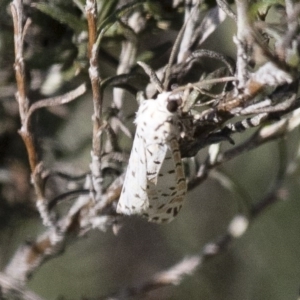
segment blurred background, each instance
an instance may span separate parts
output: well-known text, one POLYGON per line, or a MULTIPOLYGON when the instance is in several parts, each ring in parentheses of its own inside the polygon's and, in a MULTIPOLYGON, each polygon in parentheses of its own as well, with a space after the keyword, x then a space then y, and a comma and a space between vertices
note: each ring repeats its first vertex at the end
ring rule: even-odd
MULTIPOLYGON (((111 230, 104 232, 94 230, 79 238, 60 255, 43 264, 29 281, 28 288, 46 299, 94 299, 120 290, 129 286, 138 286, 158 272, 168 269, 186 257, 200 253, 204 245, 225 234, 232 217, 240 213, 247 214, 248 203, 241 193, 235 192, 222 186, 213 173, 206 181, 188 194, 186 203, 179 215, 172 223, 164 225, 151 224, 139 217, 125 218, 117 235, 111 230)), ((252 221, 247 232, 233 243, 228 250, 206 262, 191 276, 186 277, 180 285, 159 289, 137 298, 148 299, 266 300, 297 300, 300 283, 300 234, 299 170, 285 180, 282 199, 270 207, 252 221)), ((34 192, 30 184, 30 174, 25 147, 17 131, 20 127, 17 103, 14 96, 16 89, 14 74, 13 28, 9 5, 10 1, 2 0, 0 4, 0 265, 2 271, 20 245, 42 233, 44 229, 34 205, 34 192)), ((51 17, 33 2, 25 0, 25 11, 33 21, 26 36, 25 55, 30 97, 33 101, 65 92, 83 80, 88 80, 86 52, 73 28, 51 17)), ((67 105, 41 110, 34 120, 45 164, 52 169, 81 174, 89 170, 92 128, 91 117, 93 109, 90 90, 85 95, 67 105)), ((267 193, 275 179, 278 168, 279 153, 278 142, 272 142, 223 165, 219 169, 252 198, 252 204, 260 201, 267 193)), ((176 9, 172 7, 172 1, 150 1, 153 5, 146 30, 139 36, 139 55, 143 57, 152 56, 151 67, 157 68, 166 63, 173 43, 182 24, 183 8, 179 5, 176 9)), ((235 28, 234 22, 227 18, 200 47, 221 52, 231 57, 236 57, 233 39, 235 28)), ((115 75, 122 37, 113 26, 103 45, 101 65, 101 78, 115 75)), ((133 118, 137 105, 135 98, 126 92, 123 112, 130 130, 134 131, 133 118)), ((55 0, 50 4, 84 21, 81 10, 71 1, 55 0)), ((289 160, 293 161, 297 157, 299 132, 296 130, 286 138, 289 160)), ((198 66, 200 72, 208 72, 216 67, 213 60, 205 59, 198 66)), ((99 0, 98 6, 112 13, 117 7, 119 1, 112 0, 109 7, 99 0)), ((123 135, 119 140, 123 151, 130 152, 131 140, 123 135)), ((109 107, 112 97, 112 88, 107 88, 105 95, 105 106, 109 107)), ((49 198, 61 192, 61 188, 53 183, 53 188, 49 192, 49 198)), ((138 90, 145 86, 145 77, 132 83, 138 90)), ((232 137, 238 143, 256 129, 245 135, 232 137)), ((71 199, 62 205, 61 212, 72 203, 71 199)), ((207 150, 203 149, 198 155, 204 159, 207 150)), ((216 5, 213 1, 206 1, 207 7, 216 5)), ((52 1, 42 1, 48 5, 52 1)), ((223 148, 230 146, 224 142, 223 148)))

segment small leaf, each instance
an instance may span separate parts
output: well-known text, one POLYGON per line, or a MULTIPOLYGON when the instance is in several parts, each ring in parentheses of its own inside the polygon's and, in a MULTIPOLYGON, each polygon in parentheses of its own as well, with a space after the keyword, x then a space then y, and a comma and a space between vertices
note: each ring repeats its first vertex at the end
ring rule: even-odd
POLYGON ((130 79, 137 78, 137 76, 141 77, 141 74, 122 74, 118 75, 107 78, 101 82, 101 93, 103 93, 105 88, 106 88, 109 86, 118 87, 123 88, 129 92, 135 95, 137 93, 137 89, 130 85, 129 83, 130 79))
POLYGON ((53 6, 45 3, 36 3, 35 6, 37 9, 63 24, 65 24, 75 31, 78 34, 86 30, 86 24, 76 16, 62 9, 57 6, 53 6))
POLYGON ((101 23, 99 27, 100 31, 106 31, 111 25, 128 12, 130 11, 137 6, 143 4, 144 1, 145 3, 145 0, 137 0, 127 4, 116 10, 113 14, 108 17, 101 23))
POLYGON ((118 1, 116 0, 112 0, 108 1, 104 0, 99 4, 98 9, 98 24, 101 24, 108 16, 112 15, 115 10, 116 10, 116 5, 117 7, 118 1))

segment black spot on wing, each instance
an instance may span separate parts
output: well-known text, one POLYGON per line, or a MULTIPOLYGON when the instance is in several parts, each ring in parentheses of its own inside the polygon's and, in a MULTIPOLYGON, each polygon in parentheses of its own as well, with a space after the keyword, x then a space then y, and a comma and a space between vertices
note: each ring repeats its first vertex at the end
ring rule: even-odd
POLYGON ((173 215, 174 217, 177 216, 177 215, 179 211, 178 207, 174 207, 173 215))
MULTIPOLYGON (((141 113, 143 113, 148 109, 146 105, 143 106, 145 106, 141 111, 141 113)), ((145 104, 147 103, 145 102, 144 102, 145 104)))
POLYGON ((148 153, 152 156, 153 156, 153 153, 147 148, 148 153))
POLYGON ((154 130, 156 131, 160 129, 158 128, 160 128, 165 124, 163 123, 161 124, 159 124, 154 130))
POLYGON ((155 172, 146 172, 147 175, 155 175, 157 173, 155 172))
POLYGON ((185 181, 185 178, 181 178, 177 181, 177 185, 178 184, 183 181, 185 181))

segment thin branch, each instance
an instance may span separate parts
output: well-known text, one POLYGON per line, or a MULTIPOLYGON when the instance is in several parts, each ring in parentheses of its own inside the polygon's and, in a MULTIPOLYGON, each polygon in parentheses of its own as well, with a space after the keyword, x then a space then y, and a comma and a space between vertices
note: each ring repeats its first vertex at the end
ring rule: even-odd
POLYGON ((288 133, 297 128, 300 124, 300 107, 294 111, 290 115, 284 118, 279 121, 267 126, 261 128, 253 135, 243 143, 224 152, 217 155, 216 159, 211 163, 206 163, 200 166, 199 171, 197 177, 189 181, 189 190, 193 189, 203 182, 206 178, 209 170, 249 151, 255 149, 264 144, 273 140, 283 137, 288 133))
POLYGON ((25 144, 28 154, 31 170, 33 173, 35 169, 39 162, 39 157, 34 138, 33 134, 28 126, 25 122, 29 108, 30 102, 28 98, 26 85, 25 68, 23 49, 24 47, 23 40, 24 42, 23 19, 23 5, 21 0, 14 0, 10 6, 12 14, 14 26, 14 39, 15 61, 15 73, 18 91, 16 95, 17 101, 19 105, 19 111, 21 119, 22 126, 19 132, 25 144), (26 126, 24 128, 24 122, 26 126))
POLYGON ((35 136, 30 125, 28 114, 30 109, 29 106, 29 100, 27 96, 24 59, 23 54, 23 47, 24 35, 28 26, 23 29, 23 4, 21 0, 14 0, 10 5, 13 18, 14 26, 15 56, 15 69, 18 92, 16 96, 19 104, 19 110, 22 126, 19 132, 23 140, 27 150, 31 172, 32 181, 34 186, 35 192, 37 196, 36 203, 37 208, 41 216, 43 221, 46 226, 52 226, 53 224, 52 219, 47 210, 46 203, 44 178, 45 180, 45 171, 42 163, 40 160, 35 136))
POLYGON ((155 86, 155 87, 159 93, 162 93, 164 89, 164 87, 163 85, 156 74, 154 70, 152 70, 150 66, 149 67, 146 63, 139 61, 136 63, 138 64, 142 67, 145 72, 149 77, 151 81, 155 86))
POLYGON ((128 287, 120 291, 107 296, 98 298, 100 300, 123 300, 128 299, 132 297, 139 296, 141 297, 145 294, 156 289, 168 286, 175 285, 179 285, 186 276, 191 276, 199 266, 201 263, 201 258, 198 256, 190 256, 192 257, 187 257, 169 269, 158 273, 154 275, 151 279, 138 286, 132 287, 128 287))
MULTIPOLYGON (((60 254, 77 239, 82 236, 90 230, 97 228, 103 231, 115 224, 116 216, 115 212, 110 215, 101 215, 104 209, 110 207, 119 198, 124 180, 124 173, 114 180, 114 181, 102 196, 103 200, 94 208, 94 214, 90 214, 90 195, 82 194, 88 191, 86 188, 90 186, 89 179, 85 182, 85 190, 77 191, 81 194, 73 204, 66 215, 57 221, 57 228, 50 228, 40 235, 34 240, 25 244, 20 246, 8 264, 5 269, 5 275, 15 279, 23 286, 30 277, 47 261, 55 257, 60 254)), ((53 206, 55 203, 51 203, 53 206)))
POLYGON ((48 107, 65 104, 70 102, 82 95, 86 92, 86 87, 85 83, 79 86, 75 89, 69 92, 59 96, 51 98, 45 99, 40 100, 32 104, 29 109, 25 119, 24 122, 24 126, 27 127, 27 125, 32 114, 34 112, 38 109, 46 107, 48 107))
POLYGON ((237 17, 235 13, 234 13, 226 1, 227 0, 216 0, 217 3, 220 8, 231 18, 236 22, 237 22, 237 17))
MULTIPOLYGON (((122 42, 121 49, 119 64, 117 70, 117 75, 129 73, 134 64, 135 63, 138 49, 138 34, 144 29, 146 25, 146 21, 144 16, 142 15, 141 11, 135 11, 129 16, 128 21, 128 25, 123 23, 124 22, 119 21, 119 23, 122 27, 126 40, 122 42)), ((113 95, 114 95, 113 100, 114 103, 119 110, 123 106, 124 90, 119 88, 114 88, 113 95)), ((113 129, 116 131, 116 128, 113 129)))
POLYGON ((185 14, 185 19, 183 25, 180 30, 173 45, 172 49, 165 72, 165 76, 164 80, 163 85, 164 90, 167 90, 169 83, 171 72, 172 66, 175 60, 176 55, 178 51, 177 59, 177 63, 181 63, 184 59, 184 56, 189 49, 189 45, 191 37, 198 22, 198 15, 196 14, 197 10, 199 12, 198 6, 200 1, 198 0, 191 0, 192 9, 190 9, 188 5, 186 5, 185 14))
POLYGON ((102 111, 103 101, 102 96, 100 90, 101 79, 99 71, 99 60, 98 51, 99 47, 96 45, 97 35, 97 4, 96 0, 87 0, 85 10, 88 23, 88 33, 89 39, 88 50, 88 56, 90 64, 89 69, 89 73, 92 89, 94 111, 93 118, 93 132, 92 149, 91 153, 92 161, 90 165, 90 170, 91 168, 93 182, 92 182, 95 193, 94 197, 96 202, 101 201, 102 191, 101 159, 102 143, 102 137, 100 131, 102 124, 102 111))
POLYGON ((1 297, 3 293, 5 296, 4 300, 5 299, 12 299, 33 300, 42 300, 44 299, 30 291, 25 289, 16 282, 16 281, 2 273, 0 273, 0 284, 1 288, 0 295, 1 299, 4 299, 1 297))
POLYGON ((202 49, 194 51, 187 59, 187 63, 188 62, 191 60, 196 59, 202 57, 207 57, 219 60, 223 62, 225 64, 229 71, 232 76, 234 73, 234 69, 235 67, 234 62, 225 55, 211 50, 202 49))
POLYGON ((248 2, 241 0, 236 0, 237 14, 237 35, 235 41, 237 48, 237 76, 239 81, 238 86, 239 89, 243 89, 248 79, 248 65, 250 58, 248 54, 250 53, 253 41, 252 30, 250 25, 249 16, 248 2))

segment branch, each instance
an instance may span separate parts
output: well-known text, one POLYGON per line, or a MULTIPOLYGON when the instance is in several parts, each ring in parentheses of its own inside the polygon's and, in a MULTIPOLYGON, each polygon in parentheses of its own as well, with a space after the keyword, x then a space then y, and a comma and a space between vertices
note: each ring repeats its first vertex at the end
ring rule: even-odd
POLYGON ((95 191, 94 200, 97 202, 101 201, 102 191, 101 158, 102 144, 101 134, 102 118, 102 101, 103 101, 100 90, 101 79, 99 71, 99 63, 98 50, 100 46, 96 46, 97 34, 97 4, 96 0, 87 0, 85 9, 86 13, 86 17, 88 22, 88 33, 89 39, 88 50, 88 56, 90 65, 89 68, 89 73, 92 89, 93 101, 94 113, 92 118, 93 122, 93 132, 92 149, 91 153, 92 161, 90 165, 92 176, 92 186, 95 191))
POLYGON ((44 299, 40 297, 34 293, 30 291, 26 290, 15 281, 2 273, 0 273, 0 287, 1 285, 0 294, 0 298, 2 299, 10 299, 35 300, 42 300, 44 299), (2 298, 2 295, 6 295, 5 297, 5 298, 2 298), (8 296, 10 298, 6 298, 8 296))
POLYGON ((69 92, 59 96, 51 98, 39 100, 31 105, 27 113, 24 122, 25 129, 26 128, 28 127, 29 118, 30 120, 32 113, 41 108, 54 106, 61 105, 68 103, 79 97, 85 93, 86 91, 86 86, 85 84, 81 84, 80 86, 69 92))

